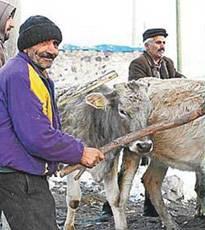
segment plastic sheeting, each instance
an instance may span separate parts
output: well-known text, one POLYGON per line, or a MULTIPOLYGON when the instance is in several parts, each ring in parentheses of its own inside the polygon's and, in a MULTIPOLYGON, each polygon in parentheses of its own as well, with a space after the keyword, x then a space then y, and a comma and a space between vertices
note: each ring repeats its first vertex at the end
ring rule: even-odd
POLYGON ((123 46, 119 45, 105 44, 98 45, 90 47, 86 47, 80 46, 69 44, 64 44, 62 48, 64 50, 68 51, 85 50, 95 51, 104 52, 132 52, 137 51, 142 52, 143 50, 143 48, 141 47, 137 47, 123 46))

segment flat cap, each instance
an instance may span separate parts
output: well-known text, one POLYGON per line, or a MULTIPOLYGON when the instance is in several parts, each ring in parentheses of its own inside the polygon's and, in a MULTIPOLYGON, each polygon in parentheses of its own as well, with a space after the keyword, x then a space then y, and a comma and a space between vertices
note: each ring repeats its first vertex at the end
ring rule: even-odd
POLYGON ((147 29, 143 34, 143 42, 149 38, 151 38, 157 36, 162 36, 167 37, 168 35, 168 34, 165 29, 161 28, 153 28, 151 29, 147 29))

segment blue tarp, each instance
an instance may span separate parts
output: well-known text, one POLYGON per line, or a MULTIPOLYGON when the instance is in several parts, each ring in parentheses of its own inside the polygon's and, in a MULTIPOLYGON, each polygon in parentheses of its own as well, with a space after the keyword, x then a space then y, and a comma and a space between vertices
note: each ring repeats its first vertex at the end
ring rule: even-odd
POLYGON ((137 47, 123 46, 119 45, 105 44, 98 45, 90 47, 86 47, 80 46, 69 44, 64 44, 62 48, 64 50, 70 51, 83 50, 97 51, 108 52, 130 52, 137 51, 142 52, 143 50, 143 48, 141 47, 137 47))

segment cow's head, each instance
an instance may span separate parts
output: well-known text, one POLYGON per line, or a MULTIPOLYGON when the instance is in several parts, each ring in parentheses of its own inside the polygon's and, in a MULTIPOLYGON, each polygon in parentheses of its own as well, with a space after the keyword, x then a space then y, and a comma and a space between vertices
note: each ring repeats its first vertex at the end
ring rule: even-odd
MULTIPOLYGON (((113 92, 108 94, 94 93, 89 94, 86 98, 86 103, 98 109, 108 110, 110 106, 111 107, 116 109, 111 109, 117 112, 116 121, 113 121, 113 126, 115 122, 119 127, 115 128, 121 131, 121 136, 127 133, 141 129, 146 127, 148 118, 150 114, 152 108, 151 103, 147 94, 148 85, 136 81, 132 81, 127 83, 122 83, 114 85, 114 89, 113 92)), ((134 152, 137 152, 143 154, 151 151, 153 147, 153 144, 149 137, 145 137, 130 144, 129 145, 129 149, 134 152)))

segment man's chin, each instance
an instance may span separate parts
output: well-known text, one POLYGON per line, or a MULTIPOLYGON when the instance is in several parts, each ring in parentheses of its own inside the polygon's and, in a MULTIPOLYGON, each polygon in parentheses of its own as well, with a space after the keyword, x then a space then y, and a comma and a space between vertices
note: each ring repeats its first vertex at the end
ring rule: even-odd
POLYGON ((51 67, 53 65, 51 64, 47 64, 45 65, 41 65, 42 70, 43 69, 47 69, 51 67))
POLYGON ((34 62, 37 67, 42 71, 43 71, 51 67, 52 64, 44 64, 40 63, 42 64, 36 63, 34 62))
POLYGON ((53 60, 46 60, 43 62, 41 62, 40 66, 42 67, 40 68, 46 69, 50 68, 52 66, 53 62, 53 60))
POLYGON ((160 54, 161 55, 158 55, 159 60, 160 59, 165 55, 160 54))
POLYGON ((163 57, 164 56, 164 52, 161 52, 160 51, 159 56, 163 57))

